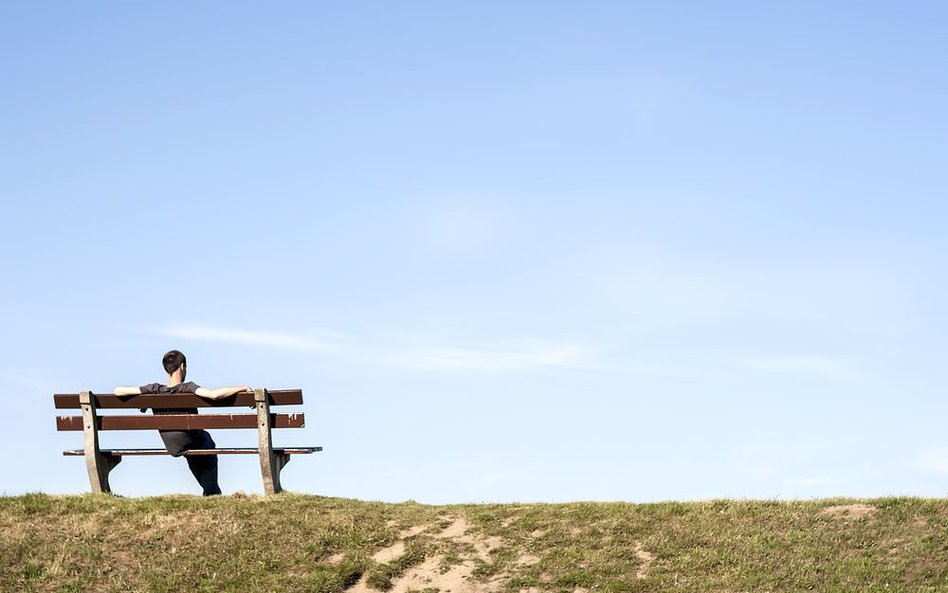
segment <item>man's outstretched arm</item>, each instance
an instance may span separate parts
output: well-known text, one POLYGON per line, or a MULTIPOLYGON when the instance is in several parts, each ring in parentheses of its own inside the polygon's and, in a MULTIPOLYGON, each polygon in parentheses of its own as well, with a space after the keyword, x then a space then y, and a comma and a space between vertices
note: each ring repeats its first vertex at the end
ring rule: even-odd
POLYGON ((236 386, 234 387, 226 387, 215 389, 209 389, 202 387, 196 389, 195 394, 201 397, 214 400, 224 398, 238 393, 247 392, 253 392, 252 388, 248 386, 236 386))
POLYGON ((135 395, 141 395, 141 388, 136 386, 119 386, 114 389, 113 393, 118 396, 135 395))

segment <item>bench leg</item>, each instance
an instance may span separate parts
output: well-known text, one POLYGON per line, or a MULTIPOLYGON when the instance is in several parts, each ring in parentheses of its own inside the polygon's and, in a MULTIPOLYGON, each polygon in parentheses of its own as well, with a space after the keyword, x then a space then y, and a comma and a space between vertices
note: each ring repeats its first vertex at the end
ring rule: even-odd
POLYGON ((269 409, 270 401, 268 392, 264 389, 255 389, 254 397, 258 418, 258 449, 265 494, 269 495, 281 492, 280 475, 281 470, 289 462, 289 455, 282 453, 277 453, 273 451, 271 430, 272 426, 272 420, 269 409))
POLYGON ((286 454, 269 452, 269 454, 261 452, 260 457, 263 482, 265 494, 269 495, 282 492, 282 487, 280 481, 280 473, 283 468, 290 460, 290 455, 286 454))
POLYGON ((95 399, 90 391, 82 391, 79 395, 79 400, 83 415, 84 447, 86 465, 91 487, 93 493, 111 493, 108 477, 111 470, 121 462, 122 456, 104 456, 100 453, 98 438, 98 422, 95 399))
POLYGON ((92 452, 87 452, 86 457, 87 470, 90 481, 91 489, 93 493, 111 493, 111 491, 108 479, 109 474, 122 460, 122 456, 106 456, 92 452))

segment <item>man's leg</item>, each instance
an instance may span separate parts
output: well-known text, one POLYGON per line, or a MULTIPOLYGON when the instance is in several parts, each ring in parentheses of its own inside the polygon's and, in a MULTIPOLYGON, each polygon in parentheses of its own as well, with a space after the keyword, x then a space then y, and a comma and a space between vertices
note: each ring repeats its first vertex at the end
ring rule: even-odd
MULTIPOLYGON (((203 495, 208 496, 221 494, 221 490, 218 483, 218 455, 202 455, 200 456, 186 456, 189 468, 196 479, 203 489, 203 495)), ((198 449, 210 449, 217 448, 209 433, 202 430, 200 442, 196 442, 191 448, 198 449)))

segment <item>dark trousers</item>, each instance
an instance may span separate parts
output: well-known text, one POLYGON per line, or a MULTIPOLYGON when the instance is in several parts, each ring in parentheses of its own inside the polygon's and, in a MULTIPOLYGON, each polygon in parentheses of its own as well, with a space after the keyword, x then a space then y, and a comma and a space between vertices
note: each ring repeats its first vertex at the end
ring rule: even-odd
MULTIPOLYGON (((203 430, 195 431, 161 431, 161 436, 169 452, 174 456, 180 456, 186 451, 192 449, 215 449, 216 445, 208 432, 203 430)), ((204 496, 219 495, 221 491, 218 482, 218 455, 196 455, 194 456, 185 456, 190 470, 202 488, 204 496)))

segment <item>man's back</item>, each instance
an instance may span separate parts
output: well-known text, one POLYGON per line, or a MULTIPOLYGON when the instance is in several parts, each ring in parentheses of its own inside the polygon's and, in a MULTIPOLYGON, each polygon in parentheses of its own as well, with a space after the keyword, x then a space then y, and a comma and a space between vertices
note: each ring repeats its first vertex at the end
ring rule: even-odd
MULTIPOLYGON (((184 383, 179 383, 169 387, 168 385, 157 383, 153 383, 140 386, 141 394, 185 393, 194 393, 201 387, 192 381, 184 383)), ((166 414, 198 414, 197 408, 177 408, 175 409, 161 409, 157 410, 153 409, 153 414, 157 415, 166 414)))

